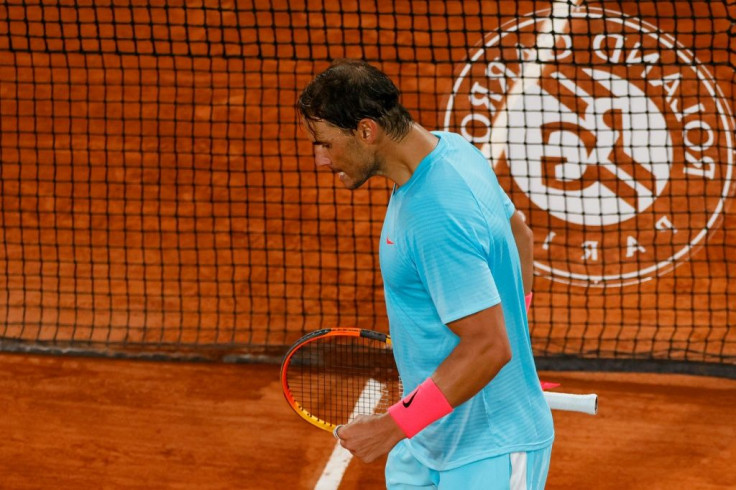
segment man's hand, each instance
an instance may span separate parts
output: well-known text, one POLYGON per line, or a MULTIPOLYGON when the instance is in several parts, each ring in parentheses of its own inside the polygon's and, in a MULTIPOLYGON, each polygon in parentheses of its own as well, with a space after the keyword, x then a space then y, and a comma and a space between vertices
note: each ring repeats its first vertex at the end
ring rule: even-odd
POLYGON ((389 414, 379 415, 360 415, 350 424, 340 427, 337 433, 341 445, 355 456, 367 463, 371 462, 388 453, 405 435, 389 414))

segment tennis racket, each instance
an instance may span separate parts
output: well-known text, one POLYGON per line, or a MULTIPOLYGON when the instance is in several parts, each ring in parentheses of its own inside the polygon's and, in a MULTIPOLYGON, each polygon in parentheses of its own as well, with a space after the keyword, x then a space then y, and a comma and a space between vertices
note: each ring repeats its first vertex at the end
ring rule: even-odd
MULTIPOLYGON (((402 397, 402 386, 394 360, 390 337, 383 333, 357 328, 332 328, 314 331, 299 339, 285 354, 281 367, 281 379, 284 395, 290 406, 306 421, 324 430, 332 432, 336 426, 350 423, 356 416, 383 413, 402 397)), ((596 414, 597 410, 597 394, 579 395, 544 391, 545 398, 552 409, 596 414)))

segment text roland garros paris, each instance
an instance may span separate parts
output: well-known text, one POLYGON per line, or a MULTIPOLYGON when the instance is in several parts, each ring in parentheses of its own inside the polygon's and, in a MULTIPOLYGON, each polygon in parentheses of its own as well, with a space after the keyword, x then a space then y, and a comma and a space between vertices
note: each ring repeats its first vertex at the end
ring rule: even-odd
POLYGON ((549 32, 549 10, 536 12, 506 23, 483 39, 466 64, 460 67, 447 102, 443 127, 459 132, 488 156, 502 184, 535 232, 535 272, 564 283, 598 286, 619 286, 648 280, 671 270, 703 246, 710 234, 719 227, 732 190, 734 159, 734 122, 729 106, 708 67, 663 27, 609 9, 583 8, 572 10, 561 29, 558 21, 550 49, 537 49, 540 32, 549 32), (491 137, 495 133, 504 137, 502 141, 491 137))

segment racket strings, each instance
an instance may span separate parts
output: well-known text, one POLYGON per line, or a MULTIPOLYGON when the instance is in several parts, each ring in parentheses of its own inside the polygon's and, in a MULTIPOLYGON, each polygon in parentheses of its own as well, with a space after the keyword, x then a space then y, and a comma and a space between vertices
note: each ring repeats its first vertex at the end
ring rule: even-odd
POLYGON ((361 337, 325 337, 303 345, 292 357, 287 374, 287 381, 293 397, 313 416, 332 424, 343 424, 352 420, 358 415, 366 415, 374 413, 384 413, 391 404, 398 400, 401 394, 401 387, 391 348, 385 343, 361 337))

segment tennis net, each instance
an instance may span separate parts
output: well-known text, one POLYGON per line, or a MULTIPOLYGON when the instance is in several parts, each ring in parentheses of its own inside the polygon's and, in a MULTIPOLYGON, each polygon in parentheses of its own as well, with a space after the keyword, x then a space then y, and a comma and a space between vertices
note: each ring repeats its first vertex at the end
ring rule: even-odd
POLYGON ((586 361, 619 366, 655 365, 693 371, 704 368, 733 376, 736 363, 736 221, 734 214, 734 91, 736 87, 736 3, 732 1, 501 2, 416 0, 407 2, 241 1, 94 2, 90 0, 9 0, 0 5, 0 349, 201 358, 275 354, 308 330, 337 325, 387 330, 376 244, 389 194, 388 182, 374 180, 355 193, 342 189, 331 174, 315 171, 310 143, 300 128, 293 106, 301 88, 336 57, 363 58, 380 66, 401 88, 404 106, 427 128, 460 132, 483 152, 535 234, 535 299, 530 321, 534 351, 544 367, 586 361))

